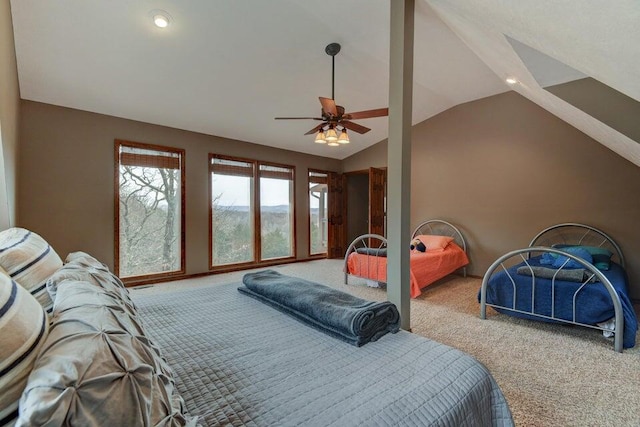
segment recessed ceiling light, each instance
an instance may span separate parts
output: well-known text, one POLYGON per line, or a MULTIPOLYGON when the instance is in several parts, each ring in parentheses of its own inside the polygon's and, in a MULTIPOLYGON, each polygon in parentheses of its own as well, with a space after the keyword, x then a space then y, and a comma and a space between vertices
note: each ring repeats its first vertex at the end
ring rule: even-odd
POLYGON ((514 77, 510 77, 512 76, 505 78, 506 83, 510 85, 514 85, 518 83, 518 80, 514 77))
POLYGON ((152 17, 154 24, 155 25, 160 28, 165 28, 169 25, 171 21, 171 17, 170 16, 166 11, 160 10, 154 10, 149 13, 152 17))

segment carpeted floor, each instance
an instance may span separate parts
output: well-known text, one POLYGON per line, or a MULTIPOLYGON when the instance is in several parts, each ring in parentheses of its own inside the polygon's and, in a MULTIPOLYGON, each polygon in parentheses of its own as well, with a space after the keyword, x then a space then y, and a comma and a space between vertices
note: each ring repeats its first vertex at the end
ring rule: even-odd
MULTIPOLYGON (((472 355, 488 367, 505 394, 517 426, 640 426, 640 333, 637 346, 621 354, 613 351, 612 339, 605 339, 599 331, 579 327, 547 324, 518 319, 496 313, 489 308, 488 320, 481 320, 476 296, 481 283, 481 279, 450 276, 433 285, 411 303, 411 323, 413 332, 462 350, 472 355)), ((386 290, 366 287, 363 280, 350 278, 348 286, 343 285, 342 260, 320 260, 274 267, 280 272, 333 286, 364 298, 381 300, 386 298, 386 290)), ((189 287, 206 286, 239 281, 249 270, 136 288, 133 293, 168 292, 189 287)))

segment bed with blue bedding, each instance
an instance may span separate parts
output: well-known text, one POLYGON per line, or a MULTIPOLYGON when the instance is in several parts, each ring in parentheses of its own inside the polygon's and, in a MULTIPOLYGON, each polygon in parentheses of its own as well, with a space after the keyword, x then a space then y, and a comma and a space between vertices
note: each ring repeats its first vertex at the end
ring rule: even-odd
POLYGON ((486 307, 490 306, 500 313, 533 320, 573 324, 601 330, 605 336, 614 336, 614 344, 616 351, 635 346, 638 323, 628 292, 627 277, 624 267, 624 257, 618 245, 602 231, 582 224, 566 223, 547 228, 537 235, 527 247, 507 253, 494 262, 485 274, 478 298, 481 305, 481 317, 486 319, 486 307))

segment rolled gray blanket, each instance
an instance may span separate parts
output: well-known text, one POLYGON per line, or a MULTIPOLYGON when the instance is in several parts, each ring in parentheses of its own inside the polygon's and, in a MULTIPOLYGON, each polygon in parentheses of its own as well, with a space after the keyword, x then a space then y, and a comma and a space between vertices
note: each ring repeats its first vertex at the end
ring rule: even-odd
POLYGON ((320 331, 359 347, 369 342, 374 341, 389 332, 394 333, 399 330, 400 318, 398 311, 394 304, 387 302, 368 301, 330 287, 302 279, 284 275, 274 270, 265 270, 260 272, 245 274, 243 278, 243 286, 238 287, 238 291, 270 305, 275 308, 320 331))
POLYGON ((532 272, 535 277, 549 279, 553 279, 576 282, 584 282, 588 280, 590 284, 599 281, 595 275, 584 269, 564 269, 550 268, 538 266, 522 266, 517 268, 517 274, 521 275, 532 276, 532 272))
POLYGON ((357 248, 356 251, 359 254, 369 255, 374 256, 383 257, 387 257, 387 249, 385 248, 357 248))

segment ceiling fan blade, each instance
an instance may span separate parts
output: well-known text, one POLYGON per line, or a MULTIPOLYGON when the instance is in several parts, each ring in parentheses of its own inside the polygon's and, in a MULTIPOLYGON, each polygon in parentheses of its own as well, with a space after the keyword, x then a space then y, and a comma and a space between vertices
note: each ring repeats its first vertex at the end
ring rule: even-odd
POLYGON ((309 135, 315 133, 325 126, 325 123, 321 123, 323 124, 318 125, 304 134, 305 135, 309 135))
POLYGON ((388 108, 381 108, 379 109, 375 109, 363 111, 348 113, 345 114, 344 117, 350 119, 362 119, 378 117, 388 116, 388 108))
POLYGON ((325 113, 330 115, 336 117, 338 114, 335 102, 333 99, 323 97, 319 97, 320 102, 322 106, 322 108, 325 113))
POLYGON ((341 121, 339 124, 350 130, 354 131, 358 133, 363 134, 369 131, 371 129, 366 127, 365 127, 353 122, 347 121, 341 121))
POLYGON ((291 120, 306 119, 317 120, 321 121, 325 119, 314 117, 275 117, 275 120, 291 120))

